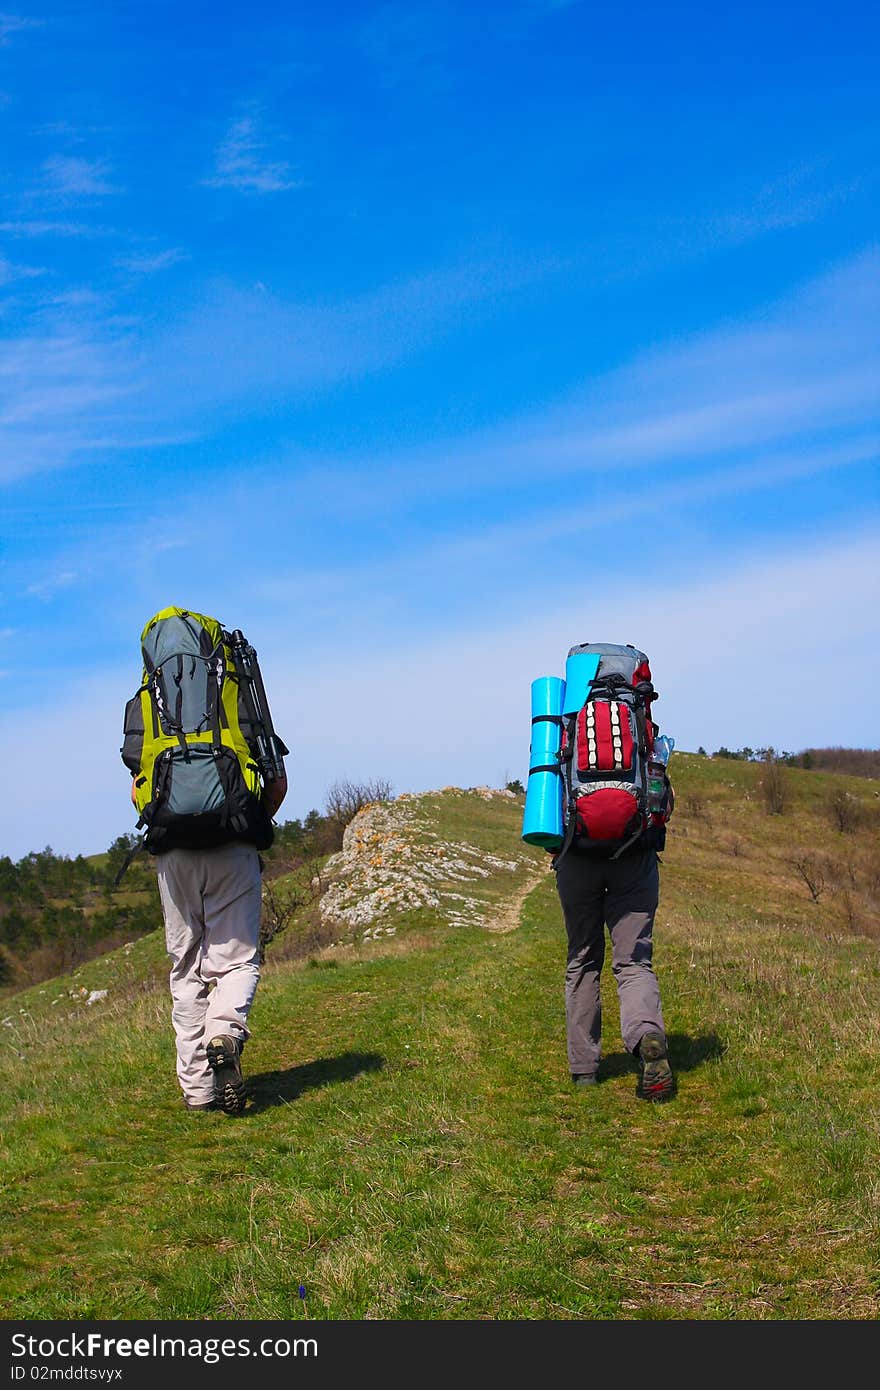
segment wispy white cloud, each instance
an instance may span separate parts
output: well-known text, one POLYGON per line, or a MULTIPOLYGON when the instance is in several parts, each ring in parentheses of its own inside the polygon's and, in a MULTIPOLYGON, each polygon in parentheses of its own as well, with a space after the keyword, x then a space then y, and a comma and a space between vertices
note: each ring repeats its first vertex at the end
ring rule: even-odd
POLYGON ((123 393, 124 369, 114 369, 110 345, 85 338, 72 332, 68 335, 54 334, 8 344, 0 348, 0 382, 6 390, 0 405, 0 424, 5 426, 36 421, 47 423, 60 411, 86 414, 103 401, 116 398, 123 393))
MULTIPOLYGON (((657 349, 604 378, 595 379, 570 403, 414 452, 388 451, 355 460, 302 451, 247 469, 247 481, 229 505, 237 524, 254 524, 271 509, 298 520, 307 557, 300 565, 275 567, 270 586, 252 588, 256 602, 279 605, 304 595, 333 622, 344 612, 353 589, 369 608, 404 605, 441 574, 448 589, 455 575, 469 574, 475 601, 494 595, 494 576, 507 571, 510 559, 591 542, 601 525, 635 526, 655 494, 644 478, 660 479, 674 503, 671 522, 683 528, 727 498, 754 497, 756 507, 809 479, 835 475, 845 497, 852 477, 877 457, 880 414, 873 256, 854 261, 750 322, 657 349), (370 522, 351 547, 335 548, 329 571, 307 548, 325 524, 329 487, 336 528, 370 522), (376 522, 382 549, 370 543, 376 522)), ((218 406, 254 392, 293 394, 373 367, 461 316, 475 290, 468 276, 399 287, 326 316, 304 310, 301 317, 269 295, 220 300, 215 317, 201 313, 153 350, 174 372, 160 377, 124 337, 68 329, 0 350, 0 475, 15 476, 90 452, 196 437, 206 404, 215 420, 218 406)), ((197 524, 175 500, 171 531, 197 524)), ((112 572, 114 537, 105 532, 103 564, 112 572)), ((128 533, 118 538, 120 556, 132 545, 128 533)), ((80 557, 72 553, 69 568, 81 571, 80 557)))
POLYGON ((46 274, 45 268, 25 266, 13 263, 4 257, 0 255, 0 286, 4 286, 19 280, 35 278, 46 274))
POLYGON ((232 122, 216 153, 214 173, 203 182, 209 187, 222 188, 226 187, 249 193, 274 193, 301 187, 301 181, 295 178, 290 163, 274 157, 269 139, 263 130, 260 118, 255 112, 240 117, 232 122))
POLYGON ((46 302, 48 307, 72 311, 80 311, 84 309, 96 309, 106 303, 106 294, 87 286, 65 288, 48 298, 46 302))
POLYGON ((113 229, 84 223, 44 220, 19 220, 0 222, 0 231, 10 236, 23 239, 33 239, 46 237, 77 238, 99 237, 111 235, 113 229))
POLYGON ((755 190, 745 207, 709 216, 702 233, 710 242, 737 243, 768 233, 802 226, 816 220, 876 179, 874 172, 848 178, 834 178, 830 173, 828 160, 816 160, 793 165, 778 176, 767 181, 755 190))
POLYGON ((318 387, 330 387, 387 367, 464 328, 471 317, 486 312, 500 298, 551 273, 546 263, 501 259, 407 276, 363 294, 334 302, 290 302, 261 284, 254 290, 219 282, 174 327, 156 353, 159 364, 174 364, 172 382, 161 390, 184 395, 190 406, 303 396, 318 387))
POLYGON ((0 342, 0 482, 8 482, 32 473, 60 467, 111 430, 118 429, 122 418, 128 418, 128 434, 147 432, 142 425, 137 431, 131 423, 132 403, 141 383, 132 347, 124 333, 100 322, 87 326, 71 324, 62 310, 49 314, 40 330, 0 342))
MULTIPOLYGON (((299 397, 389 366, 447 333, 459 331, 470 313, 482 311, 512 286, 526 284, 547 270, 532 263, 498 263, 454 268, 402 279, 355 298, 328 304, 290 303, 264 287, 247 291, 225 284, 213 285, 204 299, 152 342, 139 340, 137 324, 124 336, 108 296, 89 286, 64 288, 45 302, 50 313, 38 330, 0 344, 0 441, 0 477, 21 477, 31 472, 56 468, 110 437, 137 448, 149 415, 149 435, 155 435, 157 420, 164 435, 190 439, 209 410, 214 428, 218 409, 248 409, 253 402, 299 397)), ((122 258, 133 273, 158 273, 184 253, 174 250, 122 258)))
MULTIPOLYGON (((823 475, 839 477, 842 497, 877 454, 880 425, 873 256, 850 263, 751 321, 660 348, 600 380, 563 407, 511 420, 480 437, 465 436, 414 454, 393 451, 357 461, 307 454, 249 469, 238 494, 230 481, 227 510, 237 527, 259 526, 268 514, 289 517, 290 553, 304 559, 275 567, 269 585, 254 576, 238 593, 259 611, 299 611, 331 632, 350 619, 373 636, 383 622, 434 626, 445 607, 453 616, 467 587, 469 604, 484 618, 498 599, 500 574, 512 605, 529 599, 523 575, 549 555, 590 549, 604 526, 628 534, 641 525, 657 494, 649 475, 672 501, 668 532, 678 556, 687 554, 710 509, 716 512, 714 543, 724 553, 732 541, 716 528, 720 502, 753 497, 757 509, 780 505, 786 489, 823 475), (312 542, 326 531, 329 493, 333 499, 334 544, 329 568, 315 554, 312 542)), ((59 322, 49 332, 0 347, 0 477, 12 478, 89 454, 195 437, 200 416, 188 413, 192 403, 232 400, 234 390, 297 391, 370 366, 460 314, 477 290, 466 275, 411 285, 340 310, 338 319, 305 315, 300 323, 270 295, 248 296, 233 319, 200 317, 155 351, 174 366, 173 376, 159 380, 133 342, 107 327, 91 331, 59 322), (388 323, 398 335, 389 347, 388 323)), ((139 537, 125 522, 56 555, 53 573, 110 575, 129 562, 139 537)), ((199 523, 178 496, 157 528, 173 543, 199 523)), ((195 582, 183 546, 171 566, 182 589, 195 582)), ((15 579, 22 589, 33 580, 23 565, 15 579)))
MULTIPOLYGON (((365 595, 364 621, 381 596, 386 605, 395 592, 407 592, 427 574, 467 574, 475 596, 487 575, 502 573, 514 554, 521 569, 542 567, 540 557, 553 547, 585 552, 601 548, 607 535, 647 526, 659 507, 654 488, 627 488, 611 497, 601 492, 578 502, 569 495, 551 507, 536 506, 514 521, 492 521, 481 507, 469 517, 428 536, 401 528, 401 539, 384 543, 381 568, 372 557, 347 565, 334 553, 333 565, 276 571, 270 580, 255 577, 250 590, 261 605, 283 605, 287 602, 320 605, 325 619, 342 620, 352 604, 351 592, 365 595)), ((666 538, 679 537, 706 506, 727 499, 751 498, 760 506, 762 495, 826 473, 840 474, 880 460, 880 434, 825 448, 752 456, 747 463, 732 464, 715 473, 676 481, 667 476, 664 481, 668 497, 666 538)), ((373 502, 361 495, 352 504, 365 518, 388 509, 387 494, 373 484, 373 502)), ((518 582, 509 580, 511 595, 518 592, 518 582)))
POLYGON ((776 236, 821 220, 876 189, 880 173, 860 149, 841 150, 823 159, 795 165, 763 183, 711 188, 711 202, 701 208, 691 206, 684 215, 656 215, 619 232, 612 244, 601 240, 589 248, 595 281, 610 285, 629 282, 662 269, 704 260, 762 238, 776 236))
MULTIPOLYGON (((817 424, 846 419, 851 425, 874 417, 880 378, 880 361, 857 374, 836 373, 821 385, 813 383, 754 392, 733 390, 727 398, 647 415, 630 423, 612 427, 547 433, 543 441, 544 460, 557 472, 605 469, 618 461, 625 461, 628 467, 651 464, 665 458, 708 458, 789 435, 793 428, 798 434, 817 424)), ((523 451, 533 458, 537 440, 523 451)))
POLYGON ((76 156, 58 155, 49 158, 43 162, 41 191, 48 196, 64 201, 85 198, 103 198, 119 191, 108 179, 108 163, 103 160, 88 159, 76 156))
POLYGON ((44 21, 40 19, 36 19, 3 12, 0 16, 0 48, 8 45, 14 36, 43 27, 44 21))
MULTIPOLYGON (((738 487, 754 489, 867 461, 875 447, 880 417, 880 255, 861 256, 749 321, 656 348, 614 372, 592 378, 565 403, 511 417, 495 427, 414 450, 323 463, 339 480, 339 515, 380 515, 390 499, 413 512, 436 499, 491 497, 499 486, 523 489, 534 476, 558 486, 575 479, 590 480, 590 506, 596 506, 596 488, 606 480, 644 489, 637 477, 651 470, 682 488, 682 496, 705 497, 738 487)), ((320 496, 325 484, 319 463, 300 458, 295 465, 298 506, 320 496)), ((537 524, 546 509, 530 507, 529 517, 537 524)), ((579 516, 578 506, 567 503, 569 515, 579 516)), ((485 517, 480 514, 479 530, 486 535, 485 517)))
MULTIPOLYGON (((498 427, 397 462, 396 470, 410 478, 426 474, 443 490, 447 481, 462 480, 470 488, 482 478, 493 481, 501 467, 509 479, 531 475, 536 467, 555 477, 613 469, 676 465, 688 460, 710 469, 732 452, 781 447, 800 439, 812 444, 815 431, 866 427, 880 418, 880 252, 871 249, 740 323, 659 345, 611 373, 587 377, 582 388, 560 405, 506 420, 498 427), (457 467, 437 469, 438 461, 451 450, 457 467)), ((432 341, 450 325, 460 328, 465 312, 497 292, 491 275, 482 276, 475 270, 473 277, 436 277, 400 286, 350 307, 341 321, 346 342, 367 349, 376 326, 378 362, 432 341)))
POLYGON ((118 267, 140 275, 151 275, 162 271, 188 258, 186 253, 181 248, 172 248, 161 252, 134 254, 117 258, 115 263, 118 267))
MULTIPOLYGON (((754 453, 818 447, 822 432, 869 430, 877 420, 880 395, 880 255, 872 250, 747 321, 654 348, 613 373, 590 378, 567 401, 428 448, 356 460, 312 459, 315 472, 341 469, 346 481, 339 506, 362 505, 367 513, 391 494, 402 507, 417 507, 419 497, 449 497, 495 487, 498 477, 522 487, 536 471, 556 479, 649 468, 714 470, 746 467, 754 453)), ((73 327, 62 319, 0 347, 0 417, 7 429, 0 441, 0 476, 22 476, 36 468, 54 468, 97 439, 138 445, 149 412, 149 434, 189 439, 219 410, 265 408, 266 402, 292 400, 392 366, 465 327, 470 317, 489 312, 502 297, 557 268, 513 261, 452 268, 398 281, 338 304, 290 303, 266 288, 254 292, 220 284, 153 342, 122 334, 111 307, 88 286, 55 294, 52 305, 77 316, 73 327)), ((176 248, 119 258, 133 274, 159 273, 183 254, 176 248)), ((308 492, 308 459, 296 465, 297 485, 308 492)))
MULTIPOLYGON (((732 453, 804 441, 812 444, 815 431, 865 428, 880 418, 880 253, 870 250, 745 322, 656 347, 614 372, 590 380, 567 402, 540 413, 521 417, 454 447, 459 466, 450 476, 466 475, 470 487, 480 478, 492 478, 502 462, 508 478, 526 475, 539 463, 543 473, 561 479, 568 474, 675 465, 690 460, 709 470, 732 453)), ((443 447, 399 462, 409 479, 434 471, 443 447)))
POLYGON ((45 576, 37 582, 28 586, 25 592, 29 595, 47 601, 52 598, 60 591, 70 587, 76 583, 79 577, 75 571, 59 571, 45 576))
POLYGON ((105 124, 86 123, 82 121, 59 120, 39 123, 32 128, 34 134, 54 139, 61 137, 69 144, 80 144, 97 137, 106 137, 114 133, 114 126, 105 124))

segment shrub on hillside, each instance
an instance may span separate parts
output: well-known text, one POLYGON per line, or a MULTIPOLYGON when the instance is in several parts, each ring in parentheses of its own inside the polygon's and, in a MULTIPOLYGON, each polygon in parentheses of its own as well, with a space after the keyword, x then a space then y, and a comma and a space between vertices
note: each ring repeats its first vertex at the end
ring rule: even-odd
POLYGON ((684 796, 676 799, 683 814, 697 820, 708 820, 708 810, 705 798, 699 791, 691 790, 684 796))
POLYGON ((793 859, 793 866, 807 887, 812 901, 818 903, 827 886, 827 882, 825 868, 822 862, 813 852, 803 852, 793 859))
POLYGON ((327 792, 325 811, 327 819, 343 829, 347 826, 358 812, 366 806, 375 802, 391 800, 393 791, 392 784, 384 779, 376 779, 367 782, 357 783, 346 780, 335 781, 327 792))
POLYGON ((272 879, 264 878, 262 892, 262 908, 260 932, 260 961, 264 959, 267 946, 289 926, 296 913, 306 900, 308 890, 289 882, 281 883, 278 878, 272 879))
POLYGON ((833 825, 841 833, 852 833, 858 828, 862 820, 862 808, 858 799, 851 794, 842 789, 837 789, 830 794, 827 801, 827 808, 833 825))
POLYGON ((847 888, 836 894, 836 898, 845 928, 852 933, 857 933, 863 930, 864 925, 856 897, 847 888))
POLYGON ((4 986, 14 983, 17 974, 15 962, 13 957, 4 947, 0 946, 0 986, 4 986))
POLYGON ((788 800, 788 783, 783 765, 772 749, 765 750, 760 787, 767 811, 771 814, 780 815, 784 813, 788 800))

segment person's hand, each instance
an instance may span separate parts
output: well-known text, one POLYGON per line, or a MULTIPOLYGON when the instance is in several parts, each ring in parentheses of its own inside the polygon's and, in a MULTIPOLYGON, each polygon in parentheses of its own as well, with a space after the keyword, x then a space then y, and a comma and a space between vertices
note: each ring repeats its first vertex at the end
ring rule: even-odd
POLYGON ((271 820, 280 807, 288 791, 288 779, 285 771, 282 777, 268 781, 265 785, 263 795, 263 804, 271 820))

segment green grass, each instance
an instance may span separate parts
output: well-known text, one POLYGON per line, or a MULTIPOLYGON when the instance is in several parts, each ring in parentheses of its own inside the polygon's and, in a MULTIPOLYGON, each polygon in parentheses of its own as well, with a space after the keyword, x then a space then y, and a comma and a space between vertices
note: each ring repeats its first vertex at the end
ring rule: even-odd
MULTIPOLYGON (((564 935, 551 874, 526 899, 517 930, 451 929, 436 910, 405 913, 395 939, 326 952, 312 962, 269 961, 257 998, 245 1062, 253 1099, 243 1117, 189 1116, 178 1101, 161 944, 154 936, 6 1003, 12 1026, 0 1025, 3 1169, 0 1301, 8 1318, 281 1318, 303 1316, 297 1286, 306 1285, 306 1314, 315 1319, 600 1318, 876 1318, 880 1309, 880 1225, 876 1163, 876 1078, 880 1056, 880 971, 870 891, 871 828, 835 839, 823 810, 829 788, 844 782, 872 808, 876 782, 793 772, 791 808, 783 817, 766 815, 756 786, 760 768, 675 754, 676 829, 664 858, 655 955, 680 1091, 674 1103, 653 1107, 635 1098, 635 1068, 621 1047, 611 972, 605 979, 605 1054, 598 1088, 573 1090, 565 1062, 562 986, 564 935), (864 930, 855 930, 832 889, 815 904, 788 864, 799 845, 819 841, 821 851, 856 865, 848 881, 864 930), (109 989, 91 1008, 69 989, 109 989)), ((448 838, 500 851, 517 846, 519 806, 448 794, 419 802, 448 838)), ((526 884, 525 871, 481 881, 480 892, 499 906, 526 884)))

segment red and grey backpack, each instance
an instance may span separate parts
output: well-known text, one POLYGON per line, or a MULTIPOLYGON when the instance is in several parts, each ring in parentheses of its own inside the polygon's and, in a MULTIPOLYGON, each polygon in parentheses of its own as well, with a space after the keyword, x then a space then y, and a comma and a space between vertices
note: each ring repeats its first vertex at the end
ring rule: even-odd
POLYGON ((566 833, 559 856, 570 848, 614 859, 637 843, 660 851, 665 845, 665 825, 672 811, 673 791, 664 770, 651 759, 659 728, 650 715, 652 702, 658 698, 652 682, 648 656, 630 645, 584 644, 572 647, 569 657, 585 654, 599 655, 598 665, 579 710, 563 715, 560 760, 563 785, 563 813, 566 833))

